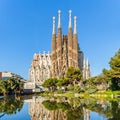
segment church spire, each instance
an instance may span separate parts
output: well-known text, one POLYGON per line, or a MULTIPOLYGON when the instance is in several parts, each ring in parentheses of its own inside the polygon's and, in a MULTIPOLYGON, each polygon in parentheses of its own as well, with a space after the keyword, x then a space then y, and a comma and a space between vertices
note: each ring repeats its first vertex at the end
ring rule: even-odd
POLYGON ((58 10, 58 28, 61 28, 61 20, 60 16, 61 12, 62 11, 58 10))
POLYGON ((72 10, 69 10, 69 20, 68 33, 68 64, 69 62, 68 66, 72 66, 73 64, 72 60, 73 58, 73 50, 72 52, 73 46, 73 39, 72 26, 72 10))
POLYGON ((69 28, 72 28, 72 10, 69 10, 69 28))
POLYGON ((78 65, 78 55, 79 57, 78 53, 79 49, 78 51, 78 40, 77 35, 76 22, 76 18, 78 17, 74 16, 74 26, 73 39, 73 48, 75 51, 75 53, 74 53, 76 57, 75 58, 75 63, 77 67, 78 65))
POLYGON ((55 17, 53 17, 53 29, 52 34, 55 34, 56 33, 55 28, 55 17))
POLYGON ((77 17, 75 15, 74 17, 74 34, 77 34, 76 22, 77 17))
POLYGON ((56 28, 55 23, 55 17, 53 15, 53 22, 52 35, 52 52, 54 55, 56 48, 56 31, 55 26, 56 28))

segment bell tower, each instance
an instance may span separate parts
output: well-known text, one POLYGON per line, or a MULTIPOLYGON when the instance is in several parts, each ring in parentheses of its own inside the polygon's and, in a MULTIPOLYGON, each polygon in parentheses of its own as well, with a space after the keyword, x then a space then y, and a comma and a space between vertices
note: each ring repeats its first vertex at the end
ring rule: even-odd
POLYGON ((73 40, 73 53, 74 51, 73 55, 73 59, 74 61, 73 66, 77 68, 78 68, 78 44, 77 31, 76 24, 77 20, 76 22, 77 17, 75 15, 74 17, 74 27, 73 40))
MULTIPOLYGON (((53 23, 52 36, 52 50, 51 63, 52 61, 51 71, 53 71, 53 76, 55 76, 55 72, 54 69, 55 71, 56 61, 57 54, 56 47, 57 49, 56 42, 56 38, 57 40, 56 35, 56 31, 55 26, 56 28, 55 23, 55 17, 53 17, 53 23)), ((51 74, 52 74, 52 73, 51 72, 51 74)))
POLYGON ((72 60, 73 58, 73 39, 72 26, 72 10, 69 10, 69 20, 68 33, 68 66, 72 66, 73 64, 72 60))
POLYGON ((60 76, 61 71, 63 62, 62 59, 62 45, 63 47, 62 42, 63 44, 62 39, 62 35, 61 22, 61 12, 62 11, 58 10, 58 27, 57 40, 57 71, 56 69, 57 73, 58 74, 60 74, 57 76, 60 76))
POLYGON ((72 66, 76 68, 80 68, 82 72, 83 68, 83 62, 84 56, 82 51, 80 51, 79 44, 78 44, 77 27, 77 18, 78 17, 74 16, 74 26, 72 31, 72 10, 69 10, 69 14, 68 29, 68 35, 64 35, 62 34, 61 21, 61 12, 62 11, 58 10, 58 23, 57 32, 56 34, 55 25, 55 17, 53 17, 53 21, 52 38, 52 46, 51 63, 51 77, 55 77, 59 78, 65 75, 66 71, 68 67, 72 66))

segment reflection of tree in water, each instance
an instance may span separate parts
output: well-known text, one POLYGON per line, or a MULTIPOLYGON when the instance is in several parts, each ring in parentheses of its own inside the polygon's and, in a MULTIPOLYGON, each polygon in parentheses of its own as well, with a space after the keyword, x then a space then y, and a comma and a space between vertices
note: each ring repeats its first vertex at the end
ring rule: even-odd
POLYGON ((112 108, 111 113, 112 111, 112 118, 108 119, 111 120, 120 120, 120 104, 119 106, 120 102, 118 105, 118 102, 116 101, 112 101, 111 104, 112 108))
POLYGON ((42 103, 45 107, 46 108, 49 110, 59 110, 60 109, 65 110, 70 109, 70 105, 66 102, 60 102, 62 103, 54 101, 46 100, 47 101, 43 101, 42 103))
POLYGON ((105 100, 99 101, 99 102, 96 100, 91 102, 91 100, 88 105, 87 103, 85 107, 90 110, 98 113, 102 115, 103 115, 109 119, 107 120, 120 120, 120 108, 119 103, 120 105, 119 101, 114 101, 114 99, 109 102, 105 100))
POLYGON ((83 108, 81 106, 73 109, 69 109, 67 112, 67 120, 83 120, 83 108))
POLYGON ((47 108, 50 112, 51 118, 53 120, 60 120, 58 119, 62 120, 66 120, 66 112, 64 112, 68 109, 70 109, 70 105, 66 102, 59 102, 47 100, 45 101, 42 102, 42 103, 46 109, 47 108))
POLYGON ((56 119, 51 119, 54 120, 60 120, 58 119, 63 120, 83 120, 83 108, 82 103, 80 106, 79 103, 77 106, 76 102, 78 103, 78 101, 74 101, 73 99, 69 100, 68 102, 60 102, 48 100, 42 102, 42 103, 44 106, 46 108, 51 111, 52 114, 54 110, 54 115, 57 114, 58 114, 56 118, 56 115, 54 118, 56 119))
MULTIPOLYGON (((96 112, 108 118, 108 120, 120 120, 120 107, 117 101, 113 101, 109 102, 105 100, 88 99, 82 99, 76 98, 74 99, 70 99, 66 101, 68 102, 60 102, 48 100, 47 101, 43 101, 42 103, 44 106, 44 107, 53 112, 53 110, 55 114, 56 112, 56 114, 61 112, 62 116, 64 116, 64 119, 62 119, 58 118, 61 120, 83 120, 87 117, 85 116, 89 117, 86 119, 90 119, 90 111, 96 112)), ((57 119, 51 119, 54 120, 59 120, 57 119)))
POLYGON ((16 99, 13 97, 8 97, 10 98, 7 97, 3 99, 0 99, 0 111, 1 113, 10 114, 16 114, 16 112, 21 110, 23 105, 23 101, 19 100, 20 99, 16 99))
POLYGON ((90 99, 89 102, 90 103, 85 104, 85 108, 86 108, 94 112, 96 112, 107 117, 108 118, 110 118, 112 115, 111 111, 110 108, 111 110, 110 102, 109 102, 105 100, 99 100, 99 101, 94 99, 90 99))
POLYGON ((68 102, 70 106, 70 109, 67 110, 67 115, 66 113, 67 117, 67 120, 83 120, 84 114, 83 109, 84 105, 81 100, 82 99, 76 98, 70 98, 72 99, 68 99, 68 102))

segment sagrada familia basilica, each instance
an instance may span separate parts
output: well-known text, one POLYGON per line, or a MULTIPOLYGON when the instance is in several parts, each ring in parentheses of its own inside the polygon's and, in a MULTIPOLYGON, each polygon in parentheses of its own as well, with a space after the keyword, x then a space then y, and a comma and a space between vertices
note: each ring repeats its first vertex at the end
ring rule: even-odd
POLYGON ((54 77, 59 78, 65 75, 66 71, 68 67, 72 66, 76 68, 80 68, 81 71, 83 75, 83 79, 88 79, 90 76, 90 65, 88 61, 84 59, 84 55, 82 51, 81 51, 78 43, 77 26, 77 20, 75 15, 74 18, 74 28, 72 28, 72 12, 73 11, 69 10, 69 18, 68 31, 68 35, 66 35, 62 34, 61 19, 61 12, 59 9, 58 14, 58 23, 57 32, 56 29, 56 21, 55 17, 53 17, 53 21, 52 36, 52 49, 51 53, 45 53, 45 52, 41 54, 40 53, 38 54, 35 53, 33 58, 32 63, 29 70, 29 81, 33 82, 37 85, 41 85, 45 80, 51 77, 54 77))

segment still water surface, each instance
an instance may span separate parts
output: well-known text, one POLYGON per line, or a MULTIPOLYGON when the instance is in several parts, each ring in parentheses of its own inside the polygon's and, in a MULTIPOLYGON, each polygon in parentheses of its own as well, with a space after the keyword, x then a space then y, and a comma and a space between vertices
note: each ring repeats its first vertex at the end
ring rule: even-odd
POLYGON ((93 98, 86 99, 80 98, 74 98, 69 99, 64 97, 65 98, 45 98, 38 96, 23 96, 25 97, 21 97, 13 98, 15 97, 4 98, 0 99, 0 120, 120 120, 120 101, 119 99, 109 100, 110 101, 106 100, 100 99, 97 100, 93 98))

